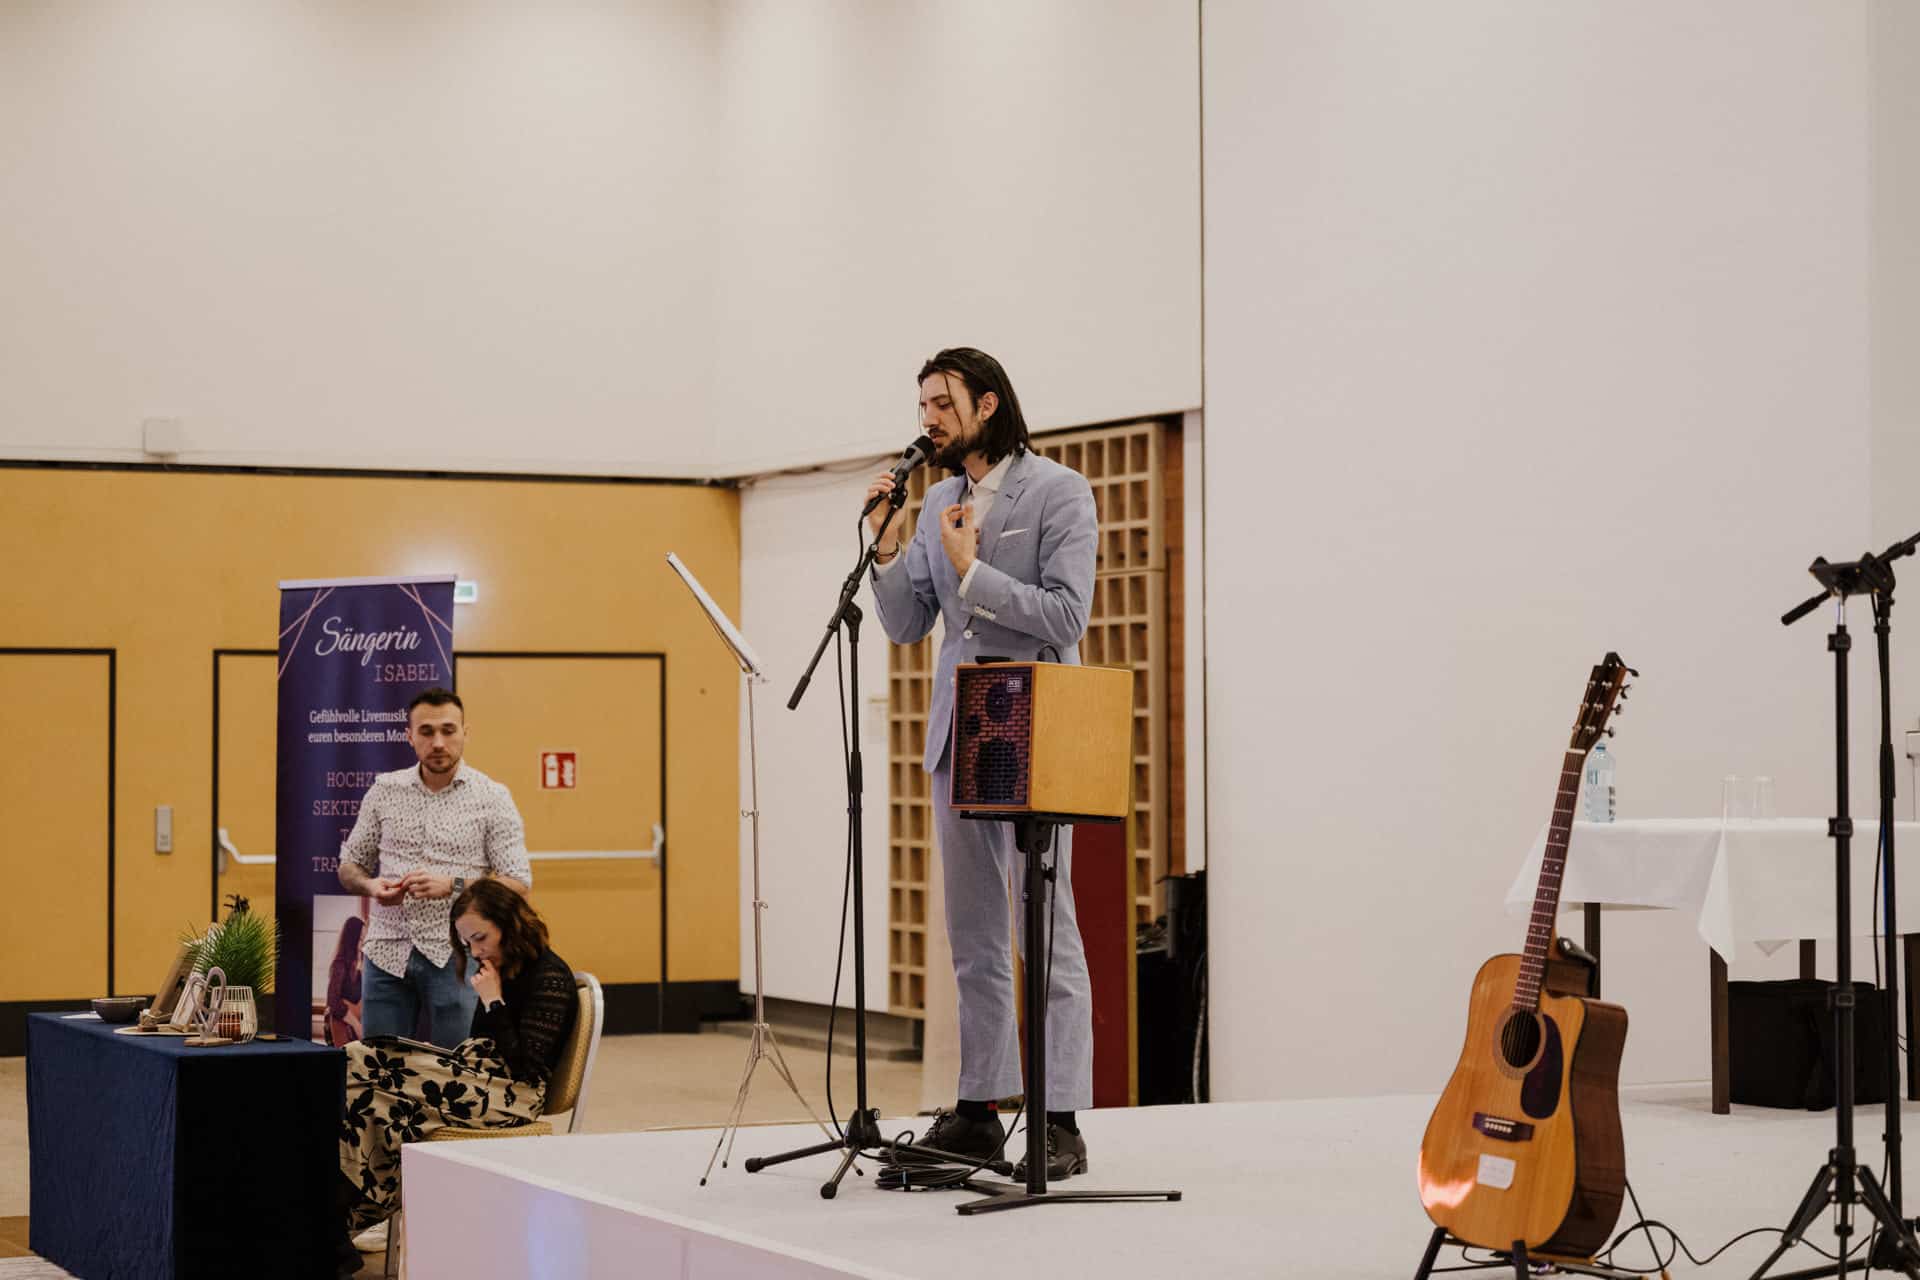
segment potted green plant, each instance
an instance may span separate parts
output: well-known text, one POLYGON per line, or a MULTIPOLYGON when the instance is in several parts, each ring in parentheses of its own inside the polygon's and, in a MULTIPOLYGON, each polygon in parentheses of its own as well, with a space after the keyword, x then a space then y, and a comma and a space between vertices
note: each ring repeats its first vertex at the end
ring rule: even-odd
POLYGON ((200 934, 190 928, 183 932, 182 939, 191 949, 192 973, 204 974, 215 968, 222 970, 229 988, 248 988, 253 1006, 263 1011, 272 1005, 261 998, 272 991, 278 943, 276 922, 272 918, 252 913, 248 899, 234 894, 228 899, 229 915, 200 934))

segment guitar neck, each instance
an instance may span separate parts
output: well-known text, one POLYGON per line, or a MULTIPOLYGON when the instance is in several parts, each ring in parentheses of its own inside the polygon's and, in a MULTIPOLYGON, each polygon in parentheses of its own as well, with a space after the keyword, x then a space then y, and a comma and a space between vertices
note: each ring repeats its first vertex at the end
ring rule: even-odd
POLYGON ((1570 833, 1586 754, 1583 750, 1570 749, 1565 755, 1552 820, 1545 847, 1533 909, 1529 921, 1527 940, 1515 986, 1514 1009, 1538 1009, 1558 912, 1570 833))

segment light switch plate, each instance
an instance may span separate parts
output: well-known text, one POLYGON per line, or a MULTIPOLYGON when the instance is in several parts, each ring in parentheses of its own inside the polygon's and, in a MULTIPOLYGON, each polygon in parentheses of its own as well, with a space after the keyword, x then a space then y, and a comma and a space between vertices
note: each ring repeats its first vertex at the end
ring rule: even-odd
POLYGON ((170 805, 160 805, 155 808, 155 853, 160 854, 170 854, 173 850, 173 813, 170 805))

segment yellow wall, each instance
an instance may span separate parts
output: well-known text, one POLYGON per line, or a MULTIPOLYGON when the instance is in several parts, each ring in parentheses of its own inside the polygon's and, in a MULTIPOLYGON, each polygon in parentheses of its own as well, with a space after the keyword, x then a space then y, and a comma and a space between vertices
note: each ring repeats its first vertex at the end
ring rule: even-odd
MULTIPOLYGON (((723 608, 738 612, 739 502, 733 490, 676 485, 0 468, 0 646, 110 647, 119 650, 114 991, 151 990, 183 926, 206 920, 210 892, 213 660, 215 648, 274 648, 280 579, 453 572, 479 583, 479 602, 456 610, 455 650, 657 651, 666 654, 669 976, 674 982, 738 979, 738 672, 663 558, 673 550, 692 566, 723 608), (174 806, 174 853, 153 852, 153 808, 174 806)), ((10 884, 32 884, 32 895, 14 894, 0 967, 0 1001, 97 994, 104 955, 53 992, 36 957, 62 956, 90 926, 105 951, 96 912, 79 921, 45 908, 60 896, 58 867, 77 856, 65 847, 86 833, 39 805, 24 824, 11 820, 0 858, 10 884)), ((74 679, 50 684, 17 659, 0 665, 0 768, 12 793, 36 758, 29 741, 57 756, 102 742, 101 699, 77 683, 104 660, 67 659, 74 679)), ((610 891, 569 893, 565 908, 577 945, 557 933, 555 943, 572 963, 620 981, 656 977, 659 963, 638 958, 636 917, 655 948, 654 899, 610 891)), ((229 816, 271 811, 270 725, 236 758, 222 758, 222 808, 229 816)), ((529 847, 572 848, 567 832, 541 832, 531 770, 487 755, 488 708, 473 705, 472 761, 513 787, 529 820, 529 847)), ((247 734, 233 722, 235 706, 262 707, 257 659, 227 659, 227 746, 247 734)), ((547 882, 616 888, 641 872, 557 870, 547 882)), ((103 805, 70 802, 97 831, 103 805)), ((244 853, 263 849, 259 832, 234 833, 244 853)), ((97 872, 73 879, 97 900, 97 872)), ((101 776, 91 759, 79 788, 101 776)), ((491 680, 493 699, 511 682, 491 680)))
POLYGON ((107 963, 105 917, 108 895, 107 846, 109 659, 104 655, 9 655, 0 658, 0 791, 0 812, 4 817, 8 928, 0 933, 0 999, 45 1000, 105 991, 107 963), (20 937, 22 922, 30 922, 31 937, 20 937))

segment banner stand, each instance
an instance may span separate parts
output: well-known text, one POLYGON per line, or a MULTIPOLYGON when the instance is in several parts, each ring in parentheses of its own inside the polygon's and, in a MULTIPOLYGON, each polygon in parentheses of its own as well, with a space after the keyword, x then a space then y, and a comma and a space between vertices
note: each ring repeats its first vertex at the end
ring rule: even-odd
POLYGON ((357 1036, 359 965, 370 899, 344 893, 337 878, 340 846, 353 827, 363 798, 379 773, 417 765, 407 738, 407 704, 420 690, 452 684, 453 574, 410 577, 282 581, 277 670, 276 911, 280 940, 274 999, 275 1026, 282 1034, 340 1044, 357 1036))

